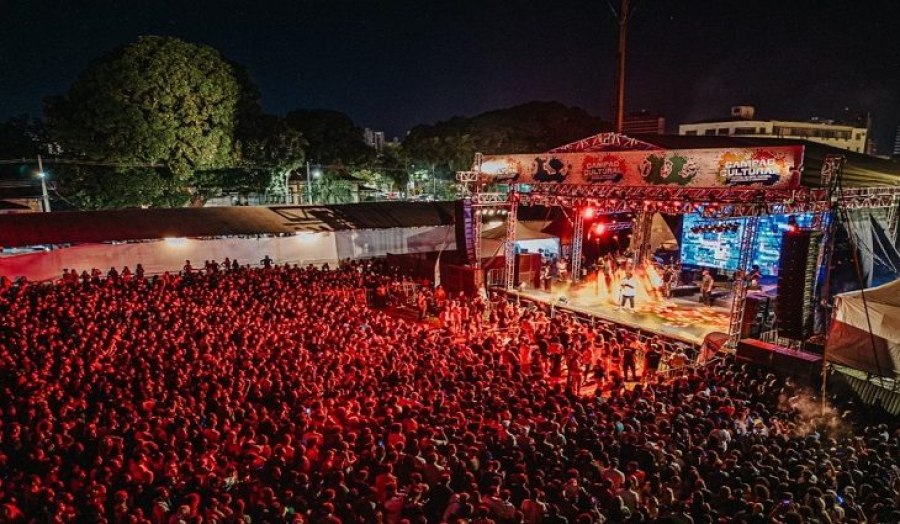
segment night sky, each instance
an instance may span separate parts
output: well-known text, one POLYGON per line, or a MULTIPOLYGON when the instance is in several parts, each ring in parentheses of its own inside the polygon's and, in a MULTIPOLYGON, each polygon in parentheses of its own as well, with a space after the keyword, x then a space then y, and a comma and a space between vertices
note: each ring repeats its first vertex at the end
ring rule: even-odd
MULTIPOLYGON (((91 61, 143 34, 170 35, 212 46, 246 66, 262 90, 264 108, 280 114, 296 108, 328 108, 346 112, 359 124, 402 136, 411 126, 540 99, 578 105, 609 120, 613 95, 616 24, 607 1, 427 0, 206 1, 196 0, 82 0, 54 1, 0 0, 0 119, 23 113, 40 114, 42 97, 63 92, 91 61)), ((900 2, 889 0, 746 1, 723 0, 638 0, 630 25, 627 109, 656 111, 668 117, 671 132, 679 122, 725 115, 732 104, 753 103, 760 118, 842 118, 846 112, 872 111, 880 151, 890 148, 900 117, 900 2)))

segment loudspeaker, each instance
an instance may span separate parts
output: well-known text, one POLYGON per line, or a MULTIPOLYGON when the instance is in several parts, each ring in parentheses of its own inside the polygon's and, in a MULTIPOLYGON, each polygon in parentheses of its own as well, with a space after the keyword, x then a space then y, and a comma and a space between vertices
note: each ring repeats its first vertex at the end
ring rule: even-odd
POLYGON ((478 268, 461 266, 449 265, 447 269, 446 275, 442 274, 442 285, 446 288, 448 292, 455 293, 462 292, 467 295, 472 296, 480 290, 484 285, 483 279, 484 275, 484 271, 478 268))
POLYGON ((789 230, 783 234, 781 257, 779 261, 778 292, 776 307, 776 325, 779 336, 796 340, 804 340, 812 336, 814 317, 814 295, 819 247, 823 236, 819 231, 804 230, 789 230))
POLYGON ((747 362, 773 370, 781 374, 794 376, 808 382, 813 380, 821 373, 822 356, 796 351, 758 340, 744 339, 739 341, 735 356, 737 360, 747 362))
POLYGON ((464 264, 472 264, 477 263, 475 253, 474 225, 475 215, 471 199, 467 198, 455 201, 455 233, 457 250, 464 264))

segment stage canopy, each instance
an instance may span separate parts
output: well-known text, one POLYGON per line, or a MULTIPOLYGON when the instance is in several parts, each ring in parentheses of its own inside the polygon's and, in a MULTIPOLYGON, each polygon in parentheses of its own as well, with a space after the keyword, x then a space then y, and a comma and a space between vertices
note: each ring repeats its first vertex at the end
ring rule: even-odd
POLYGON ((72 244, 188 237, 216 237, 293 234, 305 232, 324 232, 354 229, 379 229, 444 226, 454 224, 452 202, 379 202, 341 205, 317 206, 226 207, 206 208, 144 209, 17 214, 0 216, 0 246, 11 247, 56 244, 72 244))
POLYGON ((868 290, 864 292, 856 291, 835 296, 835 316, 832 325, 826 352, 828 360, 862 371, 883 376, 894 376, 900 373, 900 279, 868 290))

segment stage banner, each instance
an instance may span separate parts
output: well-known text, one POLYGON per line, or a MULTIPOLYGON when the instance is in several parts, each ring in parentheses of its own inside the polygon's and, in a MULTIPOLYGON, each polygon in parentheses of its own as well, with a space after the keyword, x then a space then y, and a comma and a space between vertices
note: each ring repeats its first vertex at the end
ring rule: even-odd
POLYGON ((766 187, 786 189, 799 187, 803 160, 803 147, 794 145, 749 148, 662 150, 584 153, 485 155, 480 169, 483 174, 501 177, 515 183, 553 182, 576 185, 600 184, 630 186, 735 187, 766 187))

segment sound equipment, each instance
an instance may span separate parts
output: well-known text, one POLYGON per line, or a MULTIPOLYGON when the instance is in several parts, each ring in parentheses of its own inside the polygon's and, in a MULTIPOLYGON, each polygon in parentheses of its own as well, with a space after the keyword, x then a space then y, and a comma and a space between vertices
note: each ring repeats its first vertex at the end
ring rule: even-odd
POLYGON ((769 330, 769 316, 771 309, 771 297, 762 293, 749 293, 746 297, 745 307, 741 333, 741 338, 756 338, 760 337, 762 333, 769 330))
POLYGON ((822 357, 808 353, 798 351, 753 339, 741 339, 738 344, 736 355, 737 359, 770 369, 782 374, 790 375, 810 382, 821 373, 822 357))
POLYGON ((805 340, 813 334, 814 310, 814 300, 818 255, 822 237, 820 232, 807 229, 795 230, 784 232, 782 239, 782 249, 779 264, 778 287, 778 296, 776 306, 776 325, 779 336, 796 340, 805 340))
POLYGON ((464 264, 475 264, 479 261, 476 261, 474 231, 475 212, 470 198, 456 200, 455 205, 455 232, 457 251, 459 252, 464 264))
POLYGON ((515 282, 525 283, 534 290, 540 288, 540 275, 542 260, 542 255, 538 253, 520 253, 516 255, 516 277, 515 282))
POLYGON ((472 296, 480 290, 483 286, 484 271, 477 268, 464 266, 450 265, 446 267, 446 274, 442 274, 441 282, 448 292, 457 293, 461 291, 467 295, 472 296))

